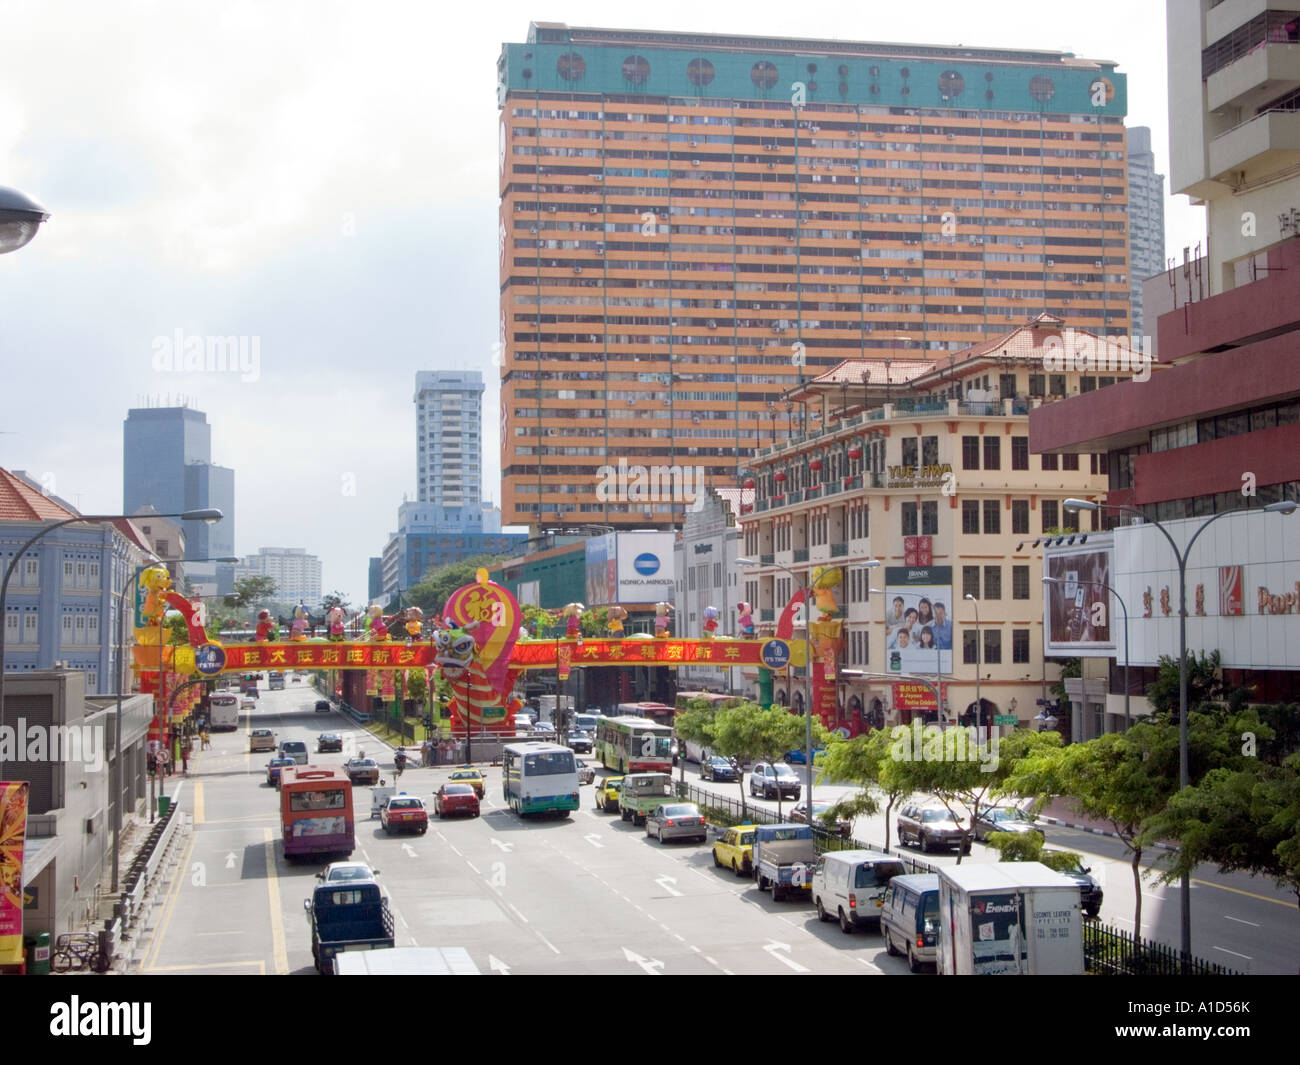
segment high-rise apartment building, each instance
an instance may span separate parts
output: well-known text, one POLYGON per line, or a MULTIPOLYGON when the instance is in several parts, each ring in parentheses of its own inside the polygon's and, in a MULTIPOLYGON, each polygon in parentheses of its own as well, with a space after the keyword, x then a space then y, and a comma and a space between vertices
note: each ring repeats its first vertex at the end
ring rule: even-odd
POLYGON ((1133 127, 1128 130, 1127 154, 1128 184, 1129 250, 1130 259, 1129 282, 1133 333, 1140 336, 1146 333, 1143 309, 1143 282, 1166 269, 1164 233, 1164 177, 1156 172, 1150 129, 1146 127, 1133 127))
POLYGON ((304 604, 310 609, 318 608, 322 598, 321 562, 317 556, 311 555, 301 548, 262 547, 257 554, 243 558, 235 570, 235 579, 263 576, 273 579, 277 587, 272 599, 283 604, 304 604))
POLYGON ((477 371, 417 372, 416 378, 418 502, 432 504, 440 522, 464 528, 479 528, 481 524, 481 410, 484 387, 482 374, 477 371))
POLYGON ((698 495, 687 482, 729 486, 755 449, 791 424, 791 406, 777 401, 784 390, 845 360, 899 351, 899 358, 932 358, 1002 334, 1032 314, 1047 311, 1100 335, 1128 334, 1130 328, 1124 78, 1111 63, 1051 52, 604 30, 537 23, 523 43, 505 45, 499 60, 503 523, 661 525, 677 522, 698 495), (636 466, 678 467, 670 490, 646 493, 628 488, 636 466))

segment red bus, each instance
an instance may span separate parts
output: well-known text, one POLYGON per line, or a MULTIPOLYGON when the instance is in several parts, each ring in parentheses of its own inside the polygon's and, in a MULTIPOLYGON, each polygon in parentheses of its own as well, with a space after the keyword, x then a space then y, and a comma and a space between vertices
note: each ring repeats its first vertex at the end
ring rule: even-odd
POLYGON ((629 716, 642 717, 659 724, 671 726, 675 715, 675 708, 662 703, 652 702, 641 702, 637 703, 622 703, 617 706, 617 716, 629 716))
POLYGON ((352 784, 342 767, 301 765, 281 768, 280 786, 282 833, 285 857, 289 859, 302 855, 339 854, 350 855, 355 847, 355 830, 352 784))

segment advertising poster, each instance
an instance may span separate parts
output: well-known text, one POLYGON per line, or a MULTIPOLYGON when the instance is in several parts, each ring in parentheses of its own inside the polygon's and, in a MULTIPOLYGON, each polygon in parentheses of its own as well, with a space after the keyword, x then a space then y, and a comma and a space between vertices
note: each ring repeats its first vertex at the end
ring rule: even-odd
POLYGON ((22 911, 23 907, 22 891, 24 846, 29 787, 28 782, 0 782, 0 965, 21 965, 24 960, 22 911))
POLYGON ((970 906, 971 936, 974 975, 1018 974, 1024 971, 1027 955, 1022 900, 1020 894, 1013 893, 980 895, 972 898, 970 906))
POLYGON ((952 567, 919 566, 919 567, 886 567, 885 610, 888 671, 892 673, 952 674, 955 637, 953 620, 952 567))
POLYGON ((615 533, 587 539, 585 553, 586 603, 589 608, 616 603, 616 572, 615 533))
POLYGON ((1116 649, 1112 611, 1118 612, 1119 608, 1108 588, 1113 582, 1113 550, 1110 538, 1091 535, 1087 546, 1047 548, 1044 555, 1045 575, 1058 579, 1058 584, 1043 584, 1045 630, 1048 635, 1048 656, 1059 655, 1094 657, 1113 657, 1116 649))

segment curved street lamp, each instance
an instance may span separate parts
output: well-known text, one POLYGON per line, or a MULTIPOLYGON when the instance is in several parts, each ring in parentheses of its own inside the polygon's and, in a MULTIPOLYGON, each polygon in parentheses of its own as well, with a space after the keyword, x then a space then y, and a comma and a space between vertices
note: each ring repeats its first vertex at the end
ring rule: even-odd
POLYGON ((982 726, 984 718, 981 693, 982 649, 982 636, 978 608, 978 601, 973 594, 968 593, 964 595, 964 599, 973 603, 976 616, 976 708, 976 726, 982 726))
POLYGON ((19 191, 11 188, 0 186, 0 255, 21 249, 34 238, 40 225, 49 218, 49 213, 38 203, 19 191))

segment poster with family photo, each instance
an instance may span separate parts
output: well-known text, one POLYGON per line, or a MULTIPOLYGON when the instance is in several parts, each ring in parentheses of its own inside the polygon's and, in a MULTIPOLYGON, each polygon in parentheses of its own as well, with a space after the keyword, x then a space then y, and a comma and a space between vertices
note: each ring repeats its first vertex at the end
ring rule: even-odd
POLYGON ((886 653, 889 673, 951 674, 953 669, 954 628, 951 567, 888 567, 886 571, 885 606, 886 634, 886 653))
POLYGON ((1112 618, 1122 619, 1121 608, 1110 592, 1113 571, 1113 548, 1109 538, 1103 534, 1090 536, 1087 548, 1047 548, 1044 557, 1045 574, 1056 581, 1044 585, 1044 622, 1048 636, 1046 653, 1084 657, 1113 657, 1116 649, 1115 631, 1123 626, 1112 624, 1112 618))

